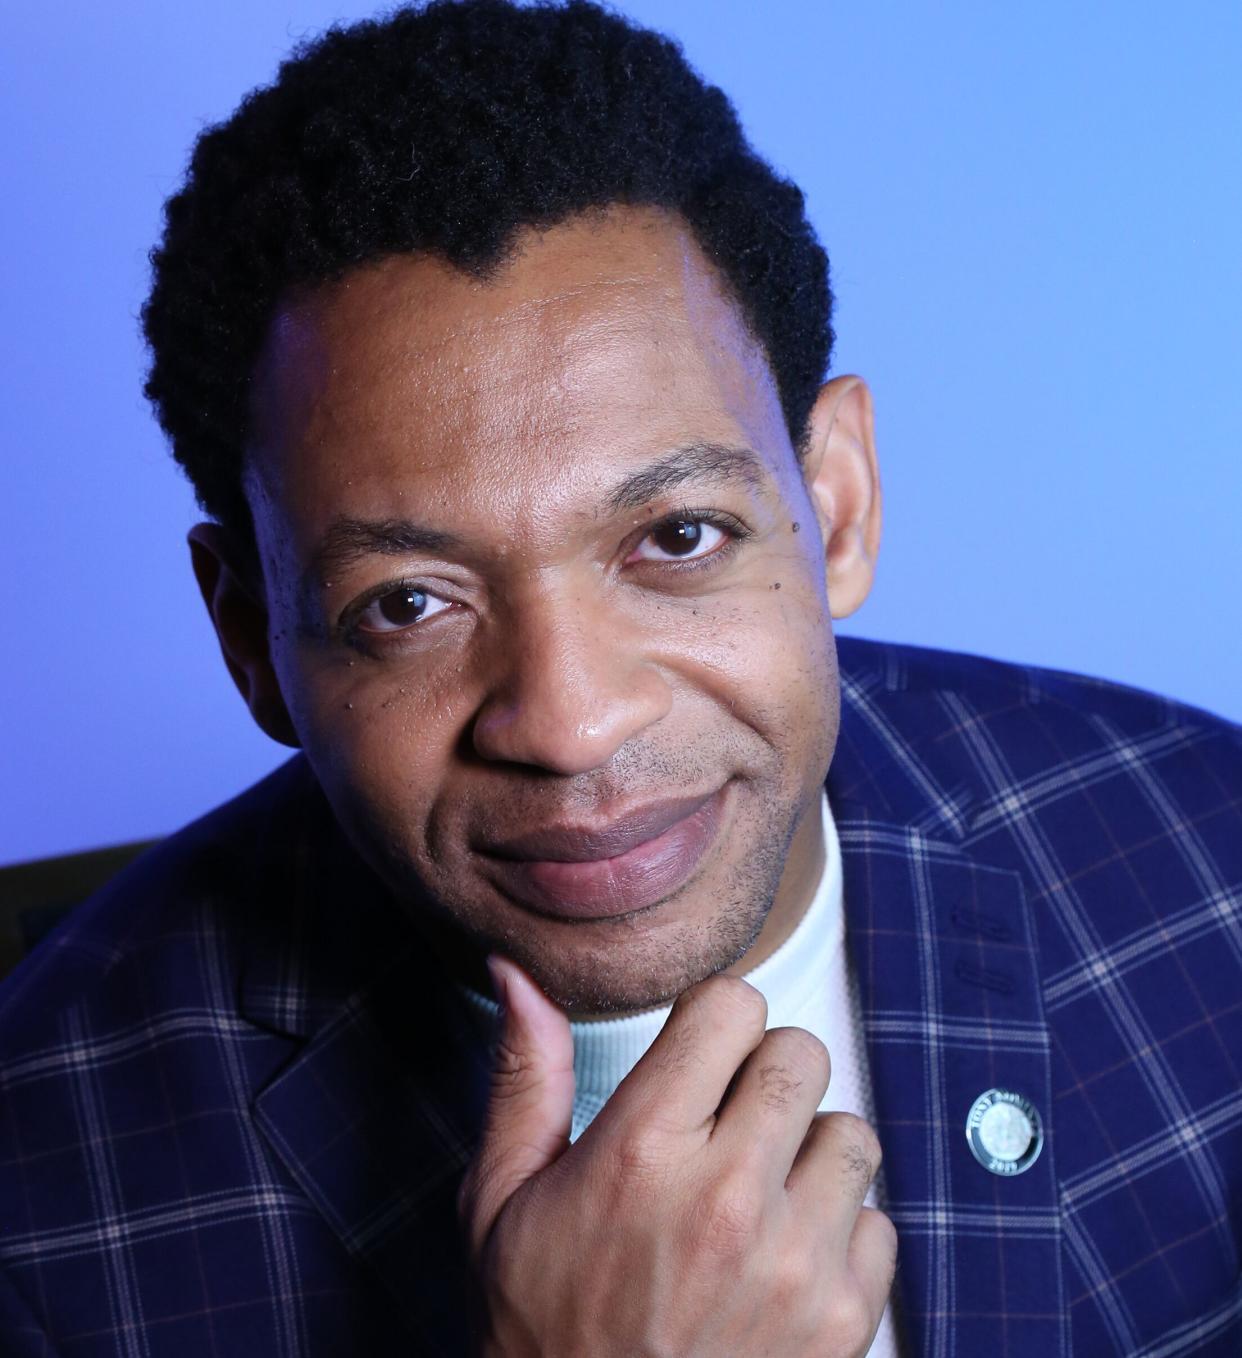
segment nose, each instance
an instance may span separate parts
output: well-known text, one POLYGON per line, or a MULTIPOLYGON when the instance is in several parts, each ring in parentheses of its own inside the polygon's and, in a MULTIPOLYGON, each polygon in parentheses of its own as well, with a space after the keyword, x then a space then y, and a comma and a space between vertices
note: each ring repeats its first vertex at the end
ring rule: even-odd
POLYGON ((475 717, 472 736, 475 752, 485 759, 517 762, 568 776, 603 767, 625 742, 665 716, 672 706, 672 691, 664 675, 643 653, 640 635, 633 622, 605 609, 587 613, 576 600, 546 592, 513 607, 496 651, 503 652, 487 695, 475 717))

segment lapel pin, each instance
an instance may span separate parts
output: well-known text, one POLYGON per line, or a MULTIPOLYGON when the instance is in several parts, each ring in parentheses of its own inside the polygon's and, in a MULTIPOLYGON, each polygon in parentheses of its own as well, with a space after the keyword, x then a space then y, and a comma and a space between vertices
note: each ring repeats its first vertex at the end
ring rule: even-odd
POLYGON ((1014 1091, 992 1088, 979 1095, 972 1105, 966 1121, 966 1137, 974 1157, 991 1173, 1006 1177, 1021 1174, 1031 1167, 1039 1156, 1044 1140, 1042 1121, 1036 1108, 1028 1099, 1014 1091))

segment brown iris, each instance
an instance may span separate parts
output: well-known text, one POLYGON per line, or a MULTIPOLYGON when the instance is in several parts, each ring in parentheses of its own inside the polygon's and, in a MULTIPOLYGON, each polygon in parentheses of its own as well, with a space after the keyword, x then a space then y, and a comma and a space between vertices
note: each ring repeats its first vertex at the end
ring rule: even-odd
POLYGON ((412 588, 402 587, 376 600, 376 610, 384 621, 396 627, 403 627, 417 622, 422 615, 427 605, 427 595, 422 591, 412 588))
POLYGON ((680 556, 688 554, 698 546, 702 537, 702 525, 695 520, 677 520, 665 524, 652 532, 651 539, 659 549, 673 556, 680 556))

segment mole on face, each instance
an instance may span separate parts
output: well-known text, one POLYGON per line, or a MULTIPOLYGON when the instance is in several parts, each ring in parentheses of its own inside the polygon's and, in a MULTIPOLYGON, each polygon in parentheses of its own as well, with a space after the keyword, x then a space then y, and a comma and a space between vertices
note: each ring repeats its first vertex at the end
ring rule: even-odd
POLYGON ((771 375, 709 263, 675 219, 621 214, 537 232, 487 286, 427 255, 400 255, 317 292, 306 302, 324 357, 271 437, 257 531, 283 553, 272 578, 301 579, 311 545, 339 518, 388 523, 414 504, 472 548, 410 553, 407 565, 374 550, 317 572, 320 613, 337 618, 352 598, 377 627, 409 638, 367 658, 307 646, 287 652, 305 744, 331 800, 382 874, 484 946, 500 939, 554 999, 585 1013, 653 1006, 744 955, 767 926, 764 947, 783 937, 812 886, 821 848, 809 834, 785 851, 791 826, 820 824, 802 812, 819 799, 838 720, 818 551, 779 543, 781 515, 806 504, 771 375), (686 886, 627 923, 564 927, 499 891, 480 841, 581 819, 586 810, 660 803, 671 784, 720 799, 729 823, 686 886), (595 513, 600 493, 666 456, 679 443, 752 448, 765 473, 759 480, 700 478, 710 506, 740 508, 751 534, 711 572, 687 569, 720 530, 661 488, 569 534, 562 515, 595 513), (586 580, 601 582, 587 605, 624 623, 554 700, 536 667, 561 665, 560 609, 586 580), (423 576, 439 578, 442 555, 469 602, 427 636, 423 576), (504 611, 529 566, 568 586, 535 598, 543 610, 533 631, 504 611), (775 564, 792 580, 789 604, 766 607, 756 591, 775 564), (612 558, 641 536, 643 565, 612 558), (555 645, 525 644, 552 618, 555 645))

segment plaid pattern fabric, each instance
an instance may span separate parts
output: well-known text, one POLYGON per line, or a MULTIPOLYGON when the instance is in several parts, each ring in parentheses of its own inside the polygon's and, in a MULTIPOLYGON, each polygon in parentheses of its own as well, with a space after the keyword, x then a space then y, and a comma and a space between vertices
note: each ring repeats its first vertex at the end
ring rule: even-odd
MULTIPOLYGON (((1106 684, 964 657, 842 640, 843 722, 828 787, 843 848, 849 938, 861 992, 891 1214, 902 1238, 897 1293, 909 1356, 1234 1355, 1242 1351, 1242 732, 1205 715, 1106 684), (1044 1117, 1044 1152, 1024 1175, 995 1177, 971 1157, 964 1122, 976 1095, 995 1086, 1024 1093, 1044 1117)), ((411 925, 343 844, 300 758, 245 795, 154 850, 79 911, 0 987, 0 1353, 7 1358, 257 1358, 464 1354, 467 1300, 453 1219, 454 1192, 476 1139, 486 1090, 486 1060, 456 993, 439 979, 411 925)))
POLYGON ((1242 1344, 1242 733, 1200 713, 1111 685, 933 652, 847 645, 844 656, 867 658, 845 678, 846 720, 829 782, 843 849, 848 920, 861 984, 892 1214, 901 1238, 901 1292, 916 1352, 936 1358, 978 1354, 1238 1355, 1242 1344), (995 1177, 974 1160, 963 1133, 975 1096, 995 1086, 1024 1093, 1043 1115, 1047 1140, 1040 1158, 1020 1177, 995 1177))

